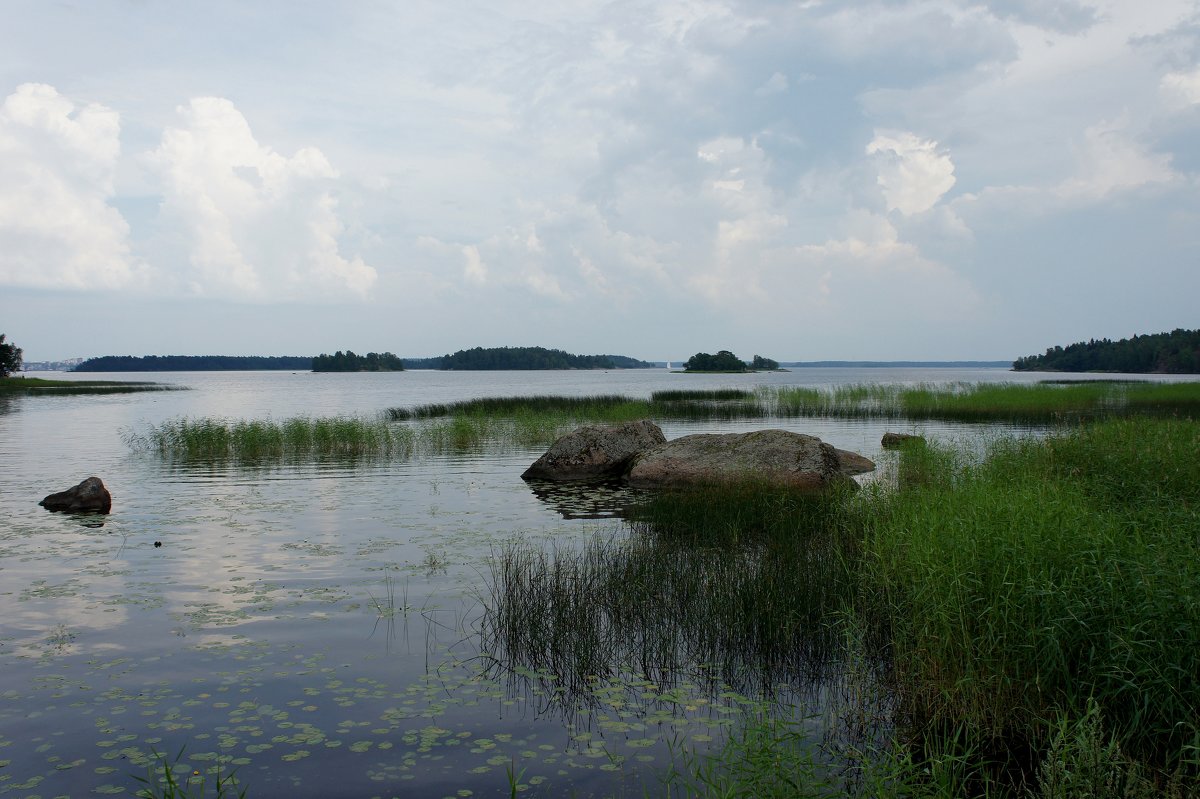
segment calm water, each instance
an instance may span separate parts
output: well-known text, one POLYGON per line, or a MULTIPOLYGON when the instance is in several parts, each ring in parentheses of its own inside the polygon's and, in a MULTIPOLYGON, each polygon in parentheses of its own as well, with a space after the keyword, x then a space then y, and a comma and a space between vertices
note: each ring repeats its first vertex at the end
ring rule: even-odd
MULTIPOLYGON (((806 369, 774 374, 686 376, 659 371, 506 373, 421 372, 335 375, 265 372, 118 375, 186 386, 188 391, 101 396, 21 397, 0 401, 0 603, 0 796, 134 795, 153 751, 182 755, 182 774, 236 767, 251 796, 507 796, 511 774, 538 795, 607 794, 653 787, 668 754, 667 742, 703 749, 736 723, 744 698, 680 680, 669 689, 627 676, 618 687, 598 686, 591 704, 566 706, 536 681, 495 668, 480 652, 475 625, 487 588, 489 557, 514 539, 560 547, 621 530, 620 520, 597 518, 619 500, 600 492, 535 492, 518 477, 541 449, 397 460, 353 466, 185 467, 127 449, 120 434, 179 416, 245 419, 377 413, 389 407, 518 394, 648 394, 659 389, 882 382, 1031 381, 1043 376, 995 370, 907 369, 806 369), (93 474, 101 476, 114 496, 113 512, 97 527, 97 519, 47 513, 36 502, 93 474)), ((973 440, 989 429, 959 425, 801 419, 784 421, 665 425, 666 435, 783 426, 878 459, 880 435, 887 429, 921 432, 938 439, 973 440)))

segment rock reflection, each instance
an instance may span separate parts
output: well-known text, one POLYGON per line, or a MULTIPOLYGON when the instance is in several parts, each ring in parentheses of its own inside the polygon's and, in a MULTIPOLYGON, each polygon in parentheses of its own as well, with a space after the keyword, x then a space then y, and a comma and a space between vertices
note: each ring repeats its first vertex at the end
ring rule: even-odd
POLYGON ((589 520, 625 518, 631 508, 644 496, 645 492, 631 487, 623 481, 569 481, 561 482, 542 480, 526 480, 527 484, 534 495, 566 520, 589 520))

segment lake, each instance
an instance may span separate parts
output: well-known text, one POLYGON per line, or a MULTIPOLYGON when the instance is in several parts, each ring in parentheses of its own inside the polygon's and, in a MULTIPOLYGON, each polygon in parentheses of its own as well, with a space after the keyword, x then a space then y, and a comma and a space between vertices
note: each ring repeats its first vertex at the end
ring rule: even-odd
MULTIPOLYGON (((0 501, 7 517, 0 538, 0 796, 135 795, 156 751, 168 757, 184 777, 234 769, 250 796, 508 796, 513 781, 535 795, 653 793, 674 752, 717 745, 746 709, 762 698, 683 674, 653 681, 635 671, 596 681, 586 701, 566 698, 537 676, 496 662, 482 644, 477 623, 488 598, 491 558, 502 548, 518 540, 553 550, 624 532, 621 489, 533 490, 519 475, 544 449, 503 445, 473 451, 359 462, 306 462, 249 466, 179 463, 129 448, 122 436, 180 416, 249 419, 378 414, 385 409, 490 396, 625 394, 644 398, 661 389, 881 383, 1034 381, 1048 376, 1002 370, 833 368, 741 375, 681 375, 659 370, 592 372, 412 372, 371 374, 259 372, 66 375, 163 382, 189 390, 115 395, 0 397, 0 501), (102 478, 114 497, 108 517, 52 515, 36 502, 94 474, 102 478)), ((885 463, 878 439, 888 429, 971 443, 1002 426, 821 419, 662 424, 666 436, 775 427, 805 432, 885 463)))

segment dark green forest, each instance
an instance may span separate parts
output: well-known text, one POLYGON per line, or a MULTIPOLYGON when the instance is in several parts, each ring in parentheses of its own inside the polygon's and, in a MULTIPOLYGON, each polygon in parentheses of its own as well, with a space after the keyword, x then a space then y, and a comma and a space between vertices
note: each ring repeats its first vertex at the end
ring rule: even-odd
POLYGON ((703 352, 693 355, 685 364, 685 371, 724 372, 744 372, 748 370, 747 365, 731 352, 726 350, 722 350, 714 355, 703 352))
POLYGON ((650 368, 652 364, 623 356, 603 355, 574 355, 560 350, 537 347, 513 347, 485 348, 478 347, 468 350, 461 350, 438 359, 422 359, 422 363, 430 363, 423 368, 437 368, 447 370, 552 370, 585 369, 650 368), (439 365, 433 366, 434 360, 439 365))
POLYGON ((334 355, 322 354, 312 358, 311 363, 312 372, 320 372, 403 371, 405 367, 404 362, 397 356, 390 352, 380 353, 371 352, 365 355, 358 355, 347 349, 346 353, 338 350, 334 355))
POLYGON ((1168 333, 1140 335, 1114 342, 1108 339, 1093 340, 1049 348, 1045 354, 1019 358, 1012 363, 1014 371, 1112 372, 1131 373, 1200 374, 1200 330, 1177 329, 1168 333))
POLYGON ((168 371, 234 371, 257 370, 307 370, 311 368, 312 356, 158 356, 105 356, 88 359, 74 368, 74 372, 145 372, 168 371))

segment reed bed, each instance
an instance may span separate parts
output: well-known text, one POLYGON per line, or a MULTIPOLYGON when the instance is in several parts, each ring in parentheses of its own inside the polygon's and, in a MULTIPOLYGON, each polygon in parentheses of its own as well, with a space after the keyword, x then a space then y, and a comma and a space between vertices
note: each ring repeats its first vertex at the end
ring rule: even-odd
MULTIPOLYGON (((1197 796, 1200 771, 1200 422, 1135 417, 1074 426, 1044 439, 999 439, 983 456, 913 442, 898 453, 900 484, 807 500, 756 485, 655 494, 628 518, 627 535, 594 541, 583 549, 549 553, 527 546, 508 547, 495 556, 483 628, 485 648, 505 666, 547 676, 564 700, 588 689, 588 675, 646 674, 665 681, 708 663, 714 680, 769 695, 773 685, 835 679, 846 669, 870 671, 889 700, 858 712, 859 726, 894 732, 892 746, 872 749, 868 784, 893 786, 880 795, 1015 796, 1197 796), (1099 758, 1106 764, 1100 777, 1079 771, 1099 758)), ((793 764, 800 770, 813 762, 806 753, 793 764)), ((745 757, 737 747, 718 757, 745 757)))
POLYGON ((1118 416, 1151 415, 1194 416, 1200 409, 1200 383, 1132 383, 1112 381, 1087 381, 1028 384, 1006 383, 965 383, 909 386, 872 384, 838 386, 832 389, 782 388, 764 396, 763 404, 778 416, 828 416, 852 418, 937 419, 955 421, 1000 421, 1038 423, 1087 420, 1118 416))
POLYGON ((415 435, 411 429, 377 420, 354 417, 311 418, 298 417, 281 421, 267 420, 238 421, 206 418, 198 419, 179 418, 154 425, 142 432, 128 431, 124 434, 125 443, 135 450, 152 452, 178 459, 250 462, 274 459, 310 459, 410 455, 415 445, 415 435))
MULTIPOLYGON (((1154 773, 1200 777, 1200 457, 1200 424, 1138 418, 1084 426, 1042 441, 1005 441, 994 444, 983 463, 948 462, 943 451, 936 469, 917 466, 913 472, 940 471, 940 480, 922 480, 875 503, 865 525, 860 607, 863 618, 886 630, 897 695, 911 727, 934 735, 963 726, 1000 767, 1028 776, 1051 742, 1055 719, 1084 717, 1093 701, 1124 756, 1154 773)), ((914 448, 904 456, 921 460, 930 452, 914 448)))
POLYGON ((180 387, 149 382, 123 381, 85 381, 61 380, 27 377, 23 376, 0 378, 0 396, 8 394, 52 395, 111 394, 150 391, 184 390, 180 387))
POLYGON ((753 693, 772 692, 781 682, 809 685, 836 659, 831 654, 841 641, 825 618, 852 586, 839 548, 844 538, 826 527, 831 518, 818 510, 820 503, 779 489, 743 486, 659 494, 638 510, 628 539, 598 539, 580 549, 552 552, 518 542, 499 551, 493 558, 488 607, 483 624, 484 648, 505 666, 551 677, 555 685, 579 697, 596 677, 606 678, 635 670, 650 680, 672 683, 682 678, 713 680, 753 693))

